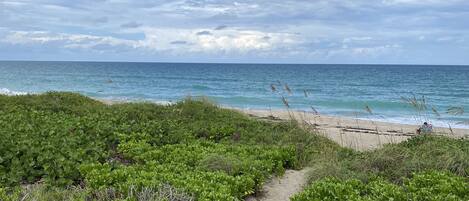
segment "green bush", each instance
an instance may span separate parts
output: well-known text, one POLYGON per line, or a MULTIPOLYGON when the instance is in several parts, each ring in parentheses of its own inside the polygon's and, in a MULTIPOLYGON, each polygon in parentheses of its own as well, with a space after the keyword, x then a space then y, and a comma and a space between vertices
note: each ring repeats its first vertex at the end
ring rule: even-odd
POLYGON ((375 178, 366 183, 356 179, 342 180, 332 178, 328 178, 315 182, 300 193, 291 198, 292 201, 344 200, 367 201, 385 201, 389 200, 404 201, 446 200, 469 200, 469 182, 464 178, 449 173, 432 171, 412 175, 411 179, 404 179, 406 180, 402 186, 391 183, 382 178, 375 178))
POLYGON ((358 180, 351 180, 341 181, 336 179, 330 178, 326 178, 326 179, 316 182, 313 186, 308 188, 301 193, 296 195, 291 198, 292 201, 325 201, 348 200, 353 201, 360 200, 361 196, 361 192, 363 191, 365 186, 358 180))
POLYGON ((21 194, 21 190, 18 188, 0 187, 0 200, 5 201, 15 201, 20 200, 21 194))
POLYGON ((433 200, 469 200, 469 183, 467 178, 459 177, 453 175, 449 173, 443 172, 432 171, 425 174, 414 174, 411 179, 406 179, 404 185, 406 189, 410 194, 412 200, 428 201, 433 200))
POLYGON ((174 144, 155 147, 144 141, 131 141, 121 143, 118 148, 119 152, 123 154, 125 158, 137 162, 131 166, 127 166, 111 163, 83 165, 81 171, 90 187, 97 190, 109 187, 113 187, 122 192, 126 192, 131 185, 138 188, 145 187, 156 187, 165 183, 169 184, 195 194, 199 200, 236 200, 253 193, 270 174, 282 174, 285 168, 292 167, 296 162, 294 148, 286 147, 253 146, 241 145, 228 145, 205 141, 194 141, 189 144, 174 144))

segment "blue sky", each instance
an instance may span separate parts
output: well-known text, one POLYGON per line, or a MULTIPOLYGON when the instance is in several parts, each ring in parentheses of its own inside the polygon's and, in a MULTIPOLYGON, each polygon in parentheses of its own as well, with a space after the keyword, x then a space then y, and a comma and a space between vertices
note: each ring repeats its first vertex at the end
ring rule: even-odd
POLYGON ((469 0, 315 0, 306 1, 292 0, 223 1, 207 0, 161 0, 157 1, 137 0, 0 0, 0 60, 81 60, 104 61, 207 62, 300 63, 381 63, 404 64, 469 64, 469 0))

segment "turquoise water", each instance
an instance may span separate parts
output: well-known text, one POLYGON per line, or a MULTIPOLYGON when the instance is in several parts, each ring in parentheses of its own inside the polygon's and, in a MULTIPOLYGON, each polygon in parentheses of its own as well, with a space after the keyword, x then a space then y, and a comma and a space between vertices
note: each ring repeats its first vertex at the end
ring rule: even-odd
POLYGON ((382 121, 413 124, 429 121, 436 125, 469 128, 469 66, 427 66, 405 65, 308 65, 272 64, 194 64, 172 63, 123 63, 101 62, 11 62, 0 62, 0 93, 12 95, 27 93, 39 93, 47 91, 68 91, 77 92, 100 99, 132 101, 141 100, 158 102, 177 101, 189 96, 205 96, 224 106, 259 109, 276 109, 285 108, 281 97, 284 96, 288 101, 292 109, 312 112, 311 105, 321 114, 344 116, 382 121), (439 111, 440 116, 433 115, 431 111, 418 115, 416 111, 403 101, 401 97, 412 97, 414 94, 418 98, 424 95, 428 106, 432 106, 439 111), (460 115, 451 115, 446 113, 447 109, 454 106, 462 107, 468 111, 460 115), (291 95, 283 89, 286 83, 291 90, 291 95), (278 92, 272 92, 271 83, 276 86, 278 92), (372 115, 365 110, 365 105, 372 109, 372 115), (309 97, 304 97, 306 89, 309 97))

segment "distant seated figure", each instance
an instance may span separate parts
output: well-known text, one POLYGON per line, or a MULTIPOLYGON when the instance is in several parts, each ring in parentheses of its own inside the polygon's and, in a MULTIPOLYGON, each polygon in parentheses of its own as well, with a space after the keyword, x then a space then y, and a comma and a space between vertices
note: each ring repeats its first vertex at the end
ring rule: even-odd
POLYGON ((432 125, 427 123, 428 122, 424 122, 422 126, 420 126, 417 130, 417 134, 427 134, 432 133, 433 129, 432 131, 432 125))

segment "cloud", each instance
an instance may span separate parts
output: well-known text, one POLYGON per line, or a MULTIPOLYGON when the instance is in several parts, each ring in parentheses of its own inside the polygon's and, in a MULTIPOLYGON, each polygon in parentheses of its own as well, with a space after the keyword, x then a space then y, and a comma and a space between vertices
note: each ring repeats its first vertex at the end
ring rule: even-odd
POLYGON ((137 28, 143 25, 134 21, 131 22, 128 22, 120 25, 120 27, 125 28, 137 28))
POLYGON ((392 5, 400 4, 415 5, 424 5, 428 6, 439 5, 447 5, 456 4, 460 2, 463 2, 463 0, 383 0, 384 5, 385 4, 392 5))
POLYGON ((96 18, 90 19, 91 22, 95 24, 99 24, 106 23, 109 21, 108 17, 100 17, 96 18))
POLYGON ((170 42, 170 44, 175 45, 184 45, 189 43, 187 41, 183 41, 179 40, 180 41, 174 41, 170 42))
POLYGON ((216 27, 215 26, 214 30, 222 30, 228 27, 225 25, 220 25, 216 27))
POLYGON ((84 49, 104 51, 116 48, 133 49, 143 51, 151 51, 162 52, 167 51, 175 53, 208 53, 212 54, 239 53, 243 53, 254 50, 268 51, 272 51, 283 46, 290 46, 295 44, 294 35, 282 33, 264 32, 253 30, 247 30, 229 29, 221 30, 215 34, 196 34, 204 31, 197 29, 165 29, 145 27, 143 31, 145 35, 144 39, 132 40, 114 37, 83 34, 54 33, 46 31, 17 31, 11 32, 0 42, 18 45, 53 45, 57 47, 71 49, 84 49), (177 47, 173 45, 186 45, 190 47, 177 47))
POLYGON ((359 41, 368 41, 372 40, 372 37, 348 37, 350 38, 345 38, 343 39, 343 43, 349 43, 359 41))
POLYGON ((22 31, 15 31, 7 35, 1 42, 17 45, 32 45, 36 44, 43 45, 53 45, 60 48, 81 49, 91 49, 89 50, 98 49, 103 50, 103 47, 108 47, 108 49, 117 48, 115 47, 124 48, 136 48, 141 47, 141 44, 137 41, 128 40, 105 36, 99 36, 80 34, 76 34, 52 33, 44 31, 34 31, 30 32, 22 31))
POLYGON ((387 44, 385 45, 372 46, 360 47, 356 47, 342 46, 342 48, 336 49, 332 49, 327 51, 327 57, 334 58, 344 58, 351 57, 354 59, 366 57, 376 58, 383 55, 388 56, 395 54, 401 51, 402 50, 402 46, 397 44, 387 44))
POLYGON ((209 34, 199 34, 205 30, 195 29, 163 29, 146 27, 144 31, 146 37, 143 43, 147 47, 159 50, 170 50, 179 52, 206 53, 214 54, 239 53, 244 53, 255 50, 262 51, 273 51, 284 46, 290 46, 295 44, 294 35, 285 33, 268 32, 264 32, 256 30, 242 30, 234 28, 230 29, 220 30, 218 32, 209 34), (174 47, 168 47, 164 44, 182 44, 182 40, 186 44, 191 46, 178 49, 174 49, 174 47), (268 40, 264 39, 267 36, 271 38, 268 40))
POLYGON ((200 36, 203 35, 211 35, 213 34, 209 31, 199 31, 201 32, 198 32, 195 34, 200 36))
MULTIPOLYGON (((196 54, 202 60, 224 56, 235 59, 248 59, 261 57, 269 61, 276 61, 280 58, 287 58, 293 61, 321 61, 340 62, 342 58, 361 57, 363 63, 375 58, 400 62, 404 57, 397 52, 407 51, 407 58, 423 58, 434 59, 426 55, 445 55, 448 62, 455 60, 468 60, 460 52, 467 52, 469 29, 467 25, 469 1, 460 0, 380 0, 376 1, 358 0, 354 1, 330 0, 300 1, 296 0, 220 1, 204 0, 160 0, 156 1, 144 0, 140 1, 122 0, 81 0, 74 2, 59 0, 0 0, 0 46, 27 46, 36 48, 38 52, 54 49, 56 53, 51 58, 59 57, 62 50, 78 55, 88 51, 110 52, 131 51, 134 55, 147 54, 152 58, 164 54, 178 55, 177 59, 196 54)), ((26 57, 31 53, 23 50, 14 54, 26 57)), ((122 58, 120 54, 109 54, 109 57, 122 58)), ((127 57, 130 61, 134 57, 127 57)))

